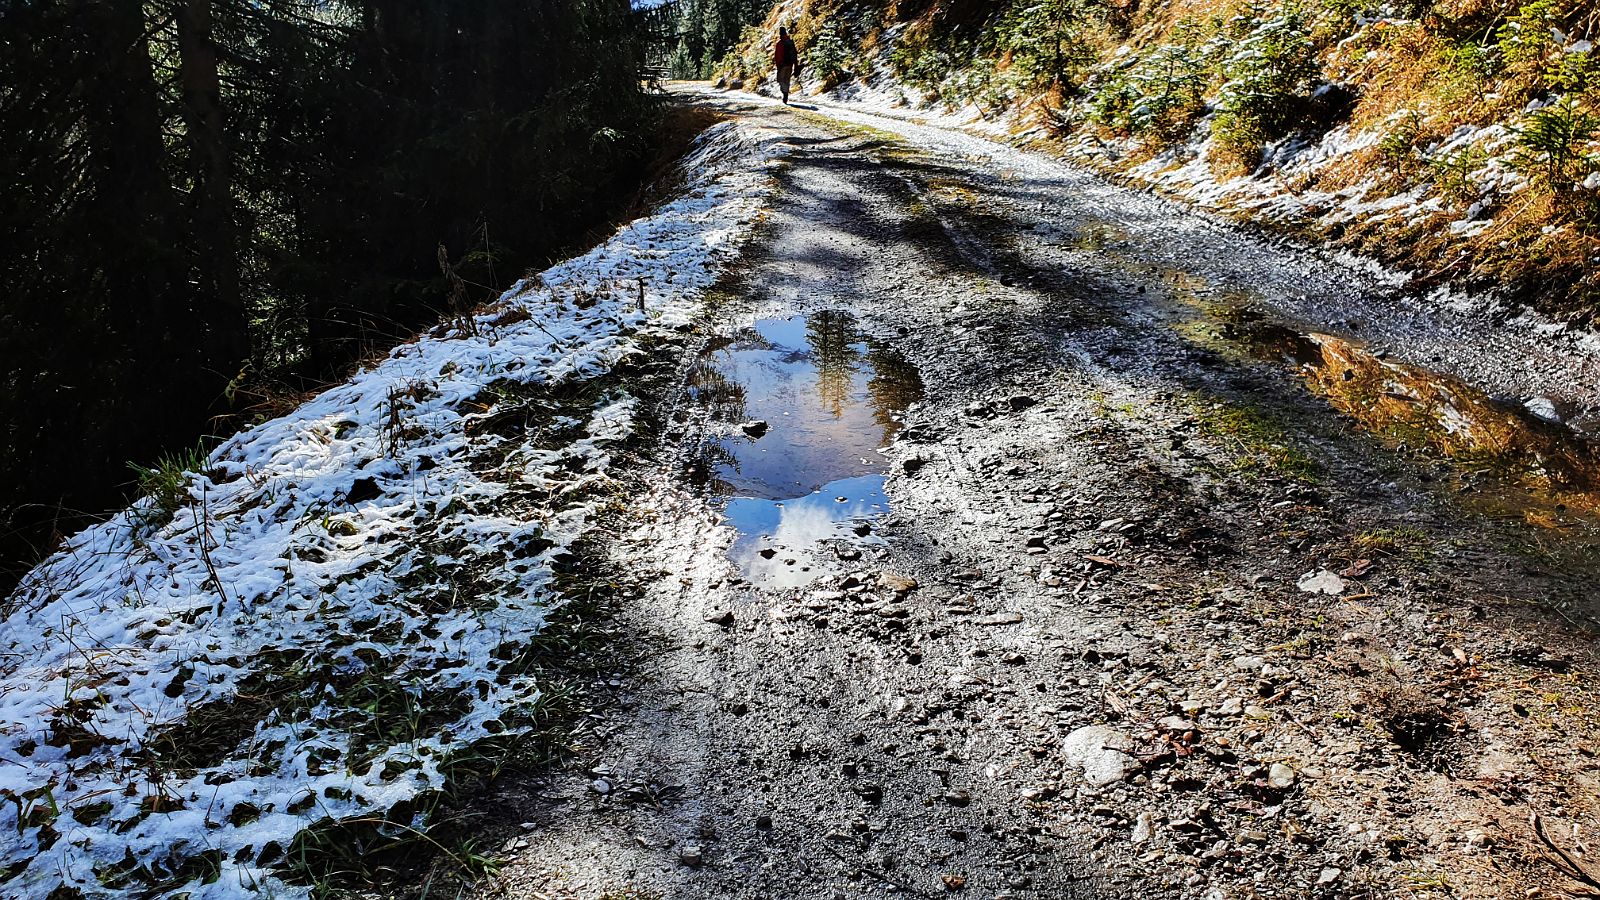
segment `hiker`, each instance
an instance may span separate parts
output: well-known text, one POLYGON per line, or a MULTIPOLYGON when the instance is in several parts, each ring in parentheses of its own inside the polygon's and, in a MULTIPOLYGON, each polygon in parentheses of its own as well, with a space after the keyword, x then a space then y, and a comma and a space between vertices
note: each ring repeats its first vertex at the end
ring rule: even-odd
POLYGON ((781 90, 784 104, 789 104, 791 79, 799 74, 801 66, 796 47, 785 27, 780 26, 779 34, 774 53, 774 62, 777 72, 777 80, 781 90))

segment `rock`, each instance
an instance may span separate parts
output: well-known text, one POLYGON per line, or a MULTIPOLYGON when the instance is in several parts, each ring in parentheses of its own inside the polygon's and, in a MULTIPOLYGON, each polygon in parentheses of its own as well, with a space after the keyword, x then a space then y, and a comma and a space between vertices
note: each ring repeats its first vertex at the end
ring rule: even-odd
POLYGON ((1526 399, 1523 403, 1524 408, 1535 417, 1548 422, 1559 424, 1563 422, 1563 417, 1552 398, 1545 396, 1534 396, 1526 399))
POLYGON ((1012 411, 1019 412, 1035 406, 1038 402, 1036 398, 1025 395, 1016 395, 1008 398, 1006 402, 1012 411))
POLYGON ((913 578, 885 572, 880 578, 881 583, 895 594, 903 596, 912 592, 918 587, 918 582, 913 578))
POLYGON ((775 557, 777 551, 773 548, 764 548, 757 552, 763 559, 769 560, 775 557))
POLYGON ((1218 714, 1226 716, 1236 716, 1242 714, 1243 710, 1243 701, 1239 698, 1229 698, 1217 707, 1218 714))
POLYGON ((689 846, 680 848, 678 856, 680 863, 691 868, 699 868, 703 862, 703 849, 699 846, 689 846))
POLYGON ((992 626, 1016 624, 1023 622, 1023 617, 1020 613, 1012 612, 1002 612, 981 617, 975 620, 978 625, 992 626))
POLYGON ((756 829, 764 831, 771 830, 773 824, 771 816, 763 814, 757 817, 755 823, 756 829))
POLYGON ((758 439, 765 435, 769 429, 769 424, 765 421, 759 420, 743 423, 739 426, 740 430, 749 437, 753 439, 758 439))
POLYGON ((375 479, 371 477, 364 477, 355 480, 345 497, 346 502, 353 505, 368 501, 381 496, 382 492, 375 479))
POLYGON ((590 789, 594 792, 602 796, 608 795, 612 790, 612 786, 610 782, 603 778, 598 778, 590 783, 590 789))
POLYGON ((1258 671, 1263 669, 1265 665, 1264 658, 1257 656, 1241 656, 1234 659, 1234 663, 1235 667, 1242 671, 1258 671))
POLYGON ((1268 786, 1274 789, 1284 790, 1293 786, 1296 781, 1296 773, 1292 768, 1280 762, 1271 764, 1268 775, 1268 786))
POLYGON ((1180 734, 1184 732, 1195 730, 1198 726, 1193 721, 1177 716, 1167 716, 1157 722, 1158 727, 1166 731, 1180 734))
POLYGON ((963 808, 970 804, 971 800, 970 795, 965 791, 948 791, 944 796, 945 802, 954 807, 959 808, 963 808))
POLYGON ((740 78, 735 78, 728 81, 727 85, 727 89, 732 90, 742 90, 745 86, 744 80, 740 78))
POLYGON ((852 791, 869 804, 876 805, 880 804, 883 798, 883 789, 881 785, 874 783, 852 785, 852 791))
POLYGON ((1138 762, 1125 751, 1132 749, 1133 741, 1126 734, 1104 725, 1082 726, 1069 734, 1062 744, 1062 752, 1069 767, 1081 768, 1086 783, 1098 787, 1119 781, 1138 768, 1138 762))
POLYGON ((908 457, 902 461, 901 466, 905 474, 909 475, 913 474, 925 466, 927 461, 920 457, 908 457))
POLYGON ((1302 592, 1335 595, 1342 594, 1346 588, 1345 580, 1335 572, 1320 569, 1303 575, 1297 581, 1297 586, 1302 592))
POLYGON ((726 628, 732 626, 735 620, 735 616, 732 610, 724 608, 713 611, 704 618, 706 622, 726 628))
POLYGON ((1338 868, 1332 867, 1328 867, 1321 870, 1316 883, 1319 885, 1327 885, 1335 882, 1340 878, 1342 871, 1338 868))
POLYGON ((1132 832, 1131 839, 1134 844, 1142 844, 1149 841, 1153 833, 1153 816, 1151 812, 1145 811, 1140 813, 1136 819, 1132 832))

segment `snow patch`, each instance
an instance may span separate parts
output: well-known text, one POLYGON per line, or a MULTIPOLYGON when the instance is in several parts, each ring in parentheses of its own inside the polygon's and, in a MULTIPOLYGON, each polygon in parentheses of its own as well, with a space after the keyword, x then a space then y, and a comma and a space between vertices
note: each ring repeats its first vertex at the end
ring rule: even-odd
MULTIPOLYGON (((686 163, 684 194, 623 228, 596 249, 516 284, 485 315, 394 349, 387 359, 283 416, 236 435, 210 454, 207 472, 194 474, 184 506, 169 523, 152 528, 149 499, 78 535, 27 577, 6 604, 0 639, 0 831, 13 836, 0 851, 7 895, 43 897, 64 883, 94 897, 186 893, 193 900, 251 895, 305 896, 307 889, 282 883, 271 868, 298 836, 319 822, 376 815, 445 787, 452 756, 484 740, 527 730, 541 686, 516 663, 562 598, 553 587, 553 564, 587 528, 613 447, 635 428, 635 401, 616 385, 549 409, 512 438, 479 427, 494 396, 556 397, 558 386, 585 386, 641 350, 641 337, 663 337, 692 320, 702 296, 737 252, 772 188, 769 162, 782 152, 779 135, 726 122, 707 131, 686 163)), ((394 830, 426 825, 419 815, 394 830)))

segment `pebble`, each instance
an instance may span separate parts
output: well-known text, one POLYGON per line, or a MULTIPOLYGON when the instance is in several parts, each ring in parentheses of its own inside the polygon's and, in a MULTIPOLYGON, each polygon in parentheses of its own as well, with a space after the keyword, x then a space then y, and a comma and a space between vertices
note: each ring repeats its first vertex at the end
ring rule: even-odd
POLYGON ((1273 788, 1281 790, 1294 786, 1296 779, 1296 773, 1291 767, 1279 762, 1271 765, 1268 775, 1268 785, 1273 788))
POLYGON ((882 585, 895 593, 903 596, 912 592, 918 587, 918 582, 913 578, 896 574, 886 573, 880 579, 882 585))
POLYGON ((1019 613, 1011 612, 993 614, 981 617, 974 621, 981 625, 991 626, 1017 624, 1023 622, 1023 616, 1019 613))
POLYGON ((1131 839, 1134 844, 1143 844, 1151 838, 1153 831, 1153 815, 1148 810, 1140 813, 1136 819, 1132 832, 1131 839))
POLYGON ((1101 786, 1122 780, 1128 774, 1138 768, 1138 762, 1125 751, 1133 747, 1133 740, 1124 733, 1103 725, 1090 725, 1077 728, 1063 742, 1062 751, 1068 765, 1082 770, 1085 781, 1093 786, 1101 786))
POLYGON ((1318 570, 1302 575, 1297 582, 1298 589, 1303 592, 1336 595, 1342 594, 1346 588, 1345 580, 1336 573, 1326 570, 1318 570))

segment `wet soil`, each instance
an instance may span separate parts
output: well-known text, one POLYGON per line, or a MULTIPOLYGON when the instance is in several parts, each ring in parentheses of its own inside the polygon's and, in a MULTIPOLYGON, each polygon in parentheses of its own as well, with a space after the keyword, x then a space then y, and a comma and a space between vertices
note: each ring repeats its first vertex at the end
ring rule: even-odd
POLYGON ((1494 345, 1457 354, 1479 361, 1445 372, 1352 335, 1332 322, 1382 289, 1358 274, 1149 206, 1147 199, 1041 162, 1002 165, 963 136, 907 138, 730 98, 720 108, 789 134, 793 152, 768 224, 684 356, 682 387, 651 398, 661 422, 659 453, 635 463, 604 562, 631 597, 615 621, 617 667, 592 688, 605 697, 567 769, 501 787, 485 829, 509 860, 484 893, 521 898, 1194 897, 1534 897, 1578 889, 1534 834, 1531 816, 1574 858, 1600 804, 1589 512, 1589 443, 1494 396, 1556 391, 1540 379, 1594 368, 1582 358, 1489 378, 1494 345))

